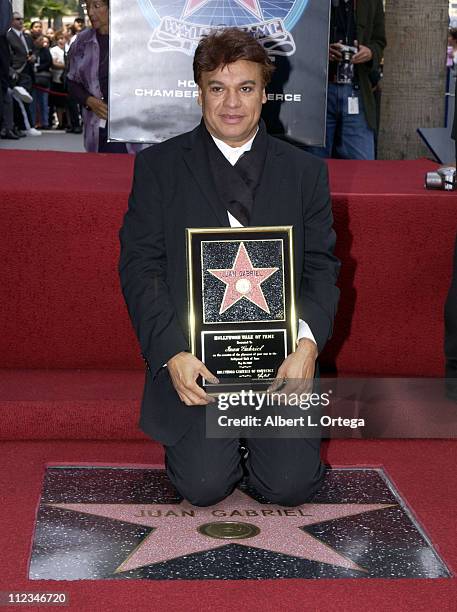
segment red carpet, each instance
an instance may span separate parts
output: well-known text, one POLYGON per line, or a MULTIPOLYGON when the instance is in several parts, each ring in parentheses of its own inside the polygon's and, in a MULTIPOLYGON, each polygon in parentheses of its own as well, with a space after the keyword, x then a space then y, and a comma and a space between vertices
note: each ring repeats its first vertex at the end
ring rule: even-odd
MULTIPOLYGON (((160 448, 144 439, 136 428, 143 363, 121 298, 117 273, 118 232, 130 186, 133 159, 127 156, 0 151, 0 192, 3 326, 0 338, 0 368, 14 368, 0 373, 0 438, 0 490, 2 495, 0 590, 70 592, 72 610, 234 610, 242 606, 248 610, 455 610, 457 580, 300 580, 224 582, 168 582, 128 581, 66 583, 27 581, 27 561, 45 464, 62 462, 154 464, 163 460, 160 448)), ((424 160, 399 162, 355 162, 333 161, 329 163, 339 255, 343 262, 340 282, 342 296, 333 338, 323 359, 328 367, 335 366, 339 373, 438 376, 443 372, 443 305, 450 279, 452 250, 457 223, 455 194, 424 191, 423 174, 437 165, 424 160)), ((455 501, 457 497, 456 442, 416 441, 331 441, 326 453, 333 465, 383 465, 452 571, 457 567, 455 501)))
MULTIPOLYGON (((0 474, 0 484, 2 492, 1 571, 0 590, 68 592, 72 599, 70 609, 78 611, 111 610, 233 610, 242 606, 248 610, 391 610, 453 610, 457 591, 456 580, 331 580, 309 581, 303 580, 215 582, 155 582, 143 581, 77 582, 28 581, 26 577, 34 519, 46 463, 72 462, 153 464, 162 461, 162 452, 156 444, 141 442, 116 443, 99 442, 3 442, 0 474)), ((396 486, 416 515, 434 544, 453 572, 457 566, 457 553, 455 549, 457 481, 455 470, 455 444, 446 441, 352 442, 333 441, 328 448, 327 458, 333 465, 383 465, 396 486)))
MULTIPOLYGON (((117 272, 118 232, 127 203, 133 162, 129 156, 0 151, 0 222, 4 232, 0 250, 3 290, 13 297, 3 305, 4 323, 0 340, 0 367, 118 369, 143 367, 120 292, 117 272)), ((440 376, 443 370, 442 344, 443 338, 442 312, 451 272, 451 255, 457 224, 454 194, 424 191, 423 186, 424 171, 436 165, 425 160, 398 162, 350 162, 334 160, 329 163, 338 243, 337 250, 343 264, 339 283, 342 293, 334 335, 323 357, 325 363, 343 373, 440 376), (427 342, 416 342, 426 328, 427 342)))
POLYGON ((137 427, 144 375, 141 370, 16 370, 0 370, 0 440, 10 440, 25 439, 29 440, 60 439, 122 440, 147 438, 137 427))

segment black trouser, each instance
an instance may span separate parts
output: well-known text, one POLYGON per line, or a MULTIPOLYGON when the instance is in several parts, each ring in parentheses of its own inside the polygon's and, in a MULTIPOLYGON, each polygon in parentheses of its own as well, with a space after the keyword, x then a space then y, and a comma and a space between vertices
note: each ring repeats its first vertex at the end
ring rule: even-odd
MULTIPOLYGON (((209 506, 217 503, 229 495, 243 477, 243 468, 238 439, 213 439, 205 437, 205 410, 202 406, 201 416, 194 425, 175 445, 166 447, 166 465, 169 478, 182 496, 192 504, 198 506, 209 506)), ((303 504, 317 492, 323 480, 325 469, 320 460, 320 439, 273 439, 246 439, 244 445, 250 450, 245 463, 248 482, 262 495, 273 503, 286 506, 295 506, 303 504)))
POLYGON ((457 400, 457 238, 456 240, 452 280, 445 307, 445 347, 446 365, 447 391, 448 395, 457 400))
POLYGON ((78 104, 76 100, 68 94, 67 99, 67 108, 68 110, 70 127, 74 129, 80 127, 80 120, 78 104))

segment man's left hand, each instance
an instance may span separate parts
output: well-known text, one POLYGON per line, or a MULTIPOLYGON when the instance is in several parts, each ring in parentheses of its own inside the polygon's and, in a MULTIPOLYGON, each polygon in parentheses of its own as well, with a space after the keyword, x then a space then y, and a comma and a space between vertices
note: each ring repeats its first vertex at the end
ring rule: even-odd
POLYGON ((318 350, 316 344, 311 339, 303 338, 299 340, 296 350, 286 358, 278 370, 276 378, 270 386, 269 391, 274 392, 281 388, 281 392, 290 393, 299 391, 303 392, 306 391, 314 376, 315 370, 315 364, 318 354, 318 350))
POLYGON ((358 52, 352 57, 352 63, 355 64, 365 63, 371 61, 373 57, 373 53, 372 53, 371 49, 361 44, 358 48, 358 52))

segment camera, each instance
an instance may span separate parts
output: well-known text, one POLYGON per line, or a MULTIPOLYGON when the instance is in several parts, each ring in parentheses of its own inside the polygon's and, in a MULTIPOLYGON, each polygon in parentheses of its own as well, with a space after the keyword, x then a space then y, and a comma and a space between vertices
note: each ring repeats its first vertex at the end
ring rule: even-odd
POLYGON ((456 181, 456 168, 451 166, 445 166, 440 168, 435 172, 427 172, 425 178, 425 188, 432 190, 454 190, 457 188, 456 181))
POLYGON ((353 56, 357 53, 358 49, 356 47, 347 45, 340 45, 340 51, 342 55, 342 59, 338 62, 337 67, 336 78, 336 82, 340 84, 352 84, 354 77, 354 65, 352 61, 353 56))

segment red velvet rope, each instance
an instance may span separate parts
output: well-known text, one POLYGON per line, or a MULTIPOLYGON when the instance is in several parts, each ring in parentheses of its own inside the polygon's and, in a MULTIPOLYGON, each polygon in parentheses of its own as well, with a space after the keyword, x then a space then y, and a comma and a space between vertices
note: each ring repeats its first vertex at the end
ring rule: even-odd
POLYGON ((33 88, 40 91, 46 92, 53 95, 63 97, 68 97, 68 94, 66 93, 57 92, 41 86, 35 85, 33 85, 33 88))

